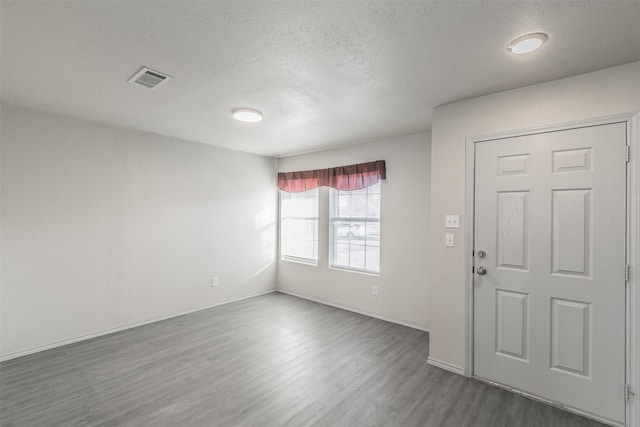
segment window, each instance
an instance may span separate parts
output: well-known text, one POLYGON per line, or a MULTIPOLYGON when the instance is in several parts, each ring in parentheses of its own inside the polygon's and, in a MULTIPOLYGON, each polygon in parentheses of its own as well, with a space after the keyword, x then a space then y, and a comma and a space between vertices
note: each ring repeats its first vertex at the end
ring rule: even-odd
POLYGON ((376 274, 380 272, 380 209, 381 185, 379 181, 377 184, 358 190, 347 191, 330 189, 330 266, 340 268, 376 274))
POLYGON ((386 179, 386 164, 383 159, 370 162, 322 169, 285 172, 278 172, 278 187, 281 191, 281 258, 318 265, 318 187, 330 187, 330 238, 329 251, 330 267, 334 267, 377 274, 380 270, 380 181, 386 179))
POLYGON ((304 262, 317 265, 318 257, 318 204, 319 192, 317 188, 302 192, 296 193, 281 191, 281 255, 282 259, 304 262))

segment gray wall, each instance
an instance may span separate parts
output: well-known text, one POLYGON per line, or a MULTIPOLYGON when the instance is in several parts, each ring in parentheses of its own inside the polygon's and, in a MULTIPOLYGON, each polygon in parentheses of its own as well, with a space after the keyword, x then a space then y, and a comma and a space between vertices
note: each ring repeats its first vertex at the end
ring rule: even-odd
POLYGON ((321 188, 320 195, 319 248, 319 262, 317 267, 279 260, 278 277, 278 286, 280 290, 423 329, 427 328, 427 260, 429 212, 430 134, 421 134, 279 159, 278 167, 279 171, 292 171, 325 168, 385 159, 387 167, 387 180, 382 182, 381 207, 381 264, 379 276, 328 268, 328 188, 321 188), (372 285, 378 285, 380 290, 379 296, 372 295, 372 285))
POLYGON ((1 104, 1 248, 2 253, 1 290, 1 356, 5 358, 156 319, 275 289, 277 192, 275 184, 275 163, 272 159, 151 134, 94 124, 70 118, 1 104), (220 277, 220 285, 214 289, 210 285, 213 276, 220 277))

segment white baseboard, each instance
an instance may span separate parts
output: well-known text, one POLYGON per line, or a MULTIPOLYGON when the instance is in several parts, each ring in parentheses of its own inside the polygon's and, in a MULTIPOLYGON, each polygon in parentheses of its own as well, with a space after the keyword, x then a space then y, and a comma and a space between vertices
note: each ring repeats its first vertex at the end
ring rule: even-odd
POLYGON ((429 356, 427 360, 428 364, 463 376, 466 376, 464 368, 445 362, 435 359, 429 356))
POLYGON ((286 294, 300 298, 316 302, 322 304, 349 311, 375 318, 419 330, 429 332, 428 328, 421 325, 392 318, 369 312, 338 304, 315 298, 309 297, 304 295, 278 288, 277 291, 286 294))
POLYGON ((0 357, 0 362, 9 360, 63 346, 126 330, 168 319, 196 312, 223 305, 271 293, 276 292, 276 288, 267 291, 259 293, 220 302, 210 305, 155 318, 120 327, 109 329, 86 335, 42 346, 32 348, 0 357))

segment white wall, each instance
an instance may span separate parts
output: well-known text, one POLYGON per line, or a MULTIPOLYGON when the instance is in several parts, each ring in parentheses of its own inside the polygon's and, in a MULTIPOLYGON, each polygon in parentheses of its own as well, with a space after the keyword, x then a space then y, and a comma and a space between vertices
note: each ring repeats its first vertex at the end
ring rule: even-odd
POLYGON ((319 262, 317 267, 280 260, 278 268, 278 289, 284 291, 421 328, 427 328, 427 260, 429 212, 430 137, 427 133, 279 159, 278 171, 292 171, 325 168, 385 159, 387 168, 387 180, 382 182, 381 207, 381 271, 379 276, 370 275, 328 268, 328 188, 322 188, 320 193, 319 262), (372 296, 372 285, 380 286, 380 296, 372 296))
POLYGON ((461 242, 454 248, 445 248, 443 244, 445 230, 443 225, 446 213, 460 213, 462 224, 465 205, 465 138, 513 130, 573 122, 619 114, 640 111, 640 62, 538 85, 454 103, 436 108, 433 115, 431 201, 431 229, 430 256, 432 268, 429 275, 430 297, 428 301, 428 322, 430 329, 430 358, 456 368, 463 369, 465 365, 465 291, 464 248, 472 242, 464 242, 464 226, 456 231, 456 242, 461 242))
POLYGON ((2 104, 1 113, 1 319, 1 356, 6 358, 106 331, 275 289, 275 275, 277 191, 275 184, 275 160, 262 157, 156 135, 94 124, 70 118, 2 104), (213 275, 221 279, 217 289, 209 286, 213 275))

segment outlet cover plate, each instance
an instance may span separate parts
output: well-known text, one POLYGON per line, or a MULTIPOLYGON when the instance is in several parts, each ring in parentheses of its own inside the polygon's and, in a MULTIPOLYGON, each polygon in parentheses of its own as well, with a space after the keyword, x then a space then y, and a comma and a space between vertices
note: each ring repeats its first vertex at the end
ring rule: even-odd
POLYGON ((460 227, 459 223, 460 219, 459 215, 446 215, 445 226, 447 228, 458 228, 460 227))
POLYGON ((453 233, 446 233, 445 242, 445 246, 448 247, 453 247, 455 246, 455 242, 454 235, 453 233))

